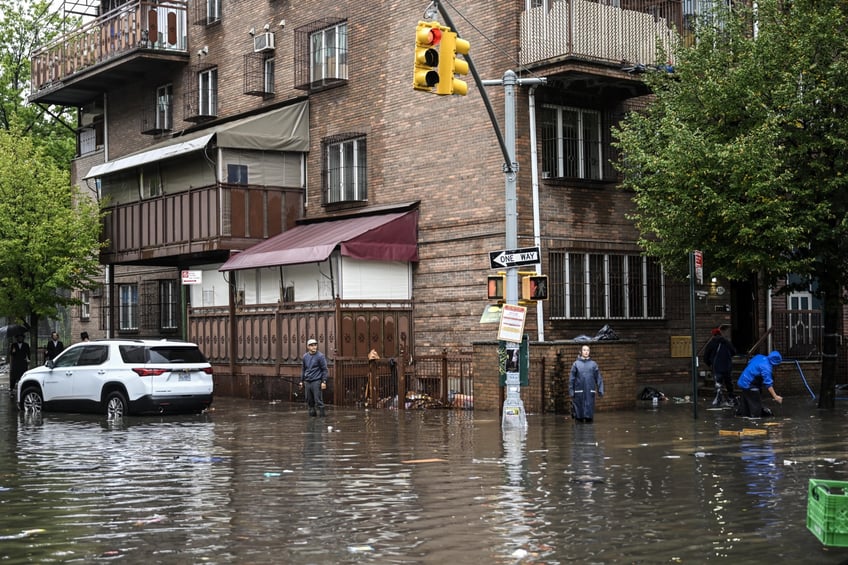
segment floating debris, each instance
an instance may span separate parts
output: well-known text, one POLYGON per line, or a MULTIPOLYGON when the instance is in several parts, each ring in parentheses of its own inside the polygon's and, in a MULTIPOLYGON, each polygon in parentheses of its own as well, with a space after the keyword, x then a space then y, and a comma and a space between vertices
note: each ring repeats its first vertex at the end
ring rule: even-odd
POLYGON ((439 462, 447 462, 447 460, 439 458, 432 458, 428 459, 406 460, 401 461, 401 463, 406 464, 432 463, 439 462))
POLYGON ((24 530, 19 533, 5 536, 0 536, 0 540, 7 540, 22 539, 28 537, 32 535, 39 534, 47 531, 44 529, 27 529, 29 530, 24 530))
POLYGON ((369 552, 374 551, 373 547, 369 545, 360 545, 358 546, 349 546, 348 549, 351 553, 358 553, 369 552))

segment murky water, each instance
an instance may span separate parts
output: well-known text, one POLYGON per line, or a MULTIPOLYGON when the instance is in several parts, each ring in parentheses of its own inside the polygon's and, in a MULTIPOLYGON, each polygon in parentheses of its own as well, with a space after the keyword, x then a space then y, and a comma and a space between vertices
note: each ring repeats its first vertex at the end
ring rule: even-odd
POLYGON ((2 391, 0 398, 0 563, 170 563, 255 564, 438 563, 442 564, 767 562, 838 563, 848 558, 848 548, 825 548, 806 527, 807 486, 809 478, 848 480, 848 402, 832 414, 820 414, 809 399, 789 399, 772 421, 748 421, 702 407, 696 420, 689 403, 598 415, 594 424, 576 424, 561 417, 529 415, 526 434, 501 431, 499 414, 450 411, 385 411, 331 410, 327 418, 309 418, 299 405, 217 398, 210 413, 200 416, 131 419, 122 425, 108 425, 102 417, 47 414, 33 421, 17 413, 2 391), (765 435, 738 437, 726 432, 758 427, 765 435))

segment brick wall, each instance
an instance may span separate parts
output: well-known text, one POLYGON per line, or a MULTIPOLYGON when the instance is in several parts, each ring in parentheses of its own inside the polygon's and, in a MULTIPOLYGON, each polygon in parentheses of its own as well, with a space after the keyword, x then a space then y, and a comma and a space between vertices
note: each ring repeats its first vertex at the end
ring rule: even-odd
MULTIPOLYGON (((591 356, 599 365, 604 382, 605 396, 596 400, 596 411, 601 412, 634 408, 636 404, 639 387, 637 383, 638 358, 638 344, 631 340, 590 342, 591 356)), ((530 343, 531 370, 529 375, 530 387, 522 387, 521 396, 527 413, 554 412, 555 386, 557 375, 557 357, 559 353, 567 393, 567 381, 571 366, 585 342, 561 341, 560 342, 530 343), (544 365, 544 373, 539 375, 539 368, 544 365), (538 362, 541 357, 545 359, 544 364, 538 362)), ((475 411, 497 411, 501 409, 503 392, 498 379, 497 342, 476 342, 473 347, 474 401, 475 411)), ((570 400, 566 399, 565 410, 570 412, 570 400)))

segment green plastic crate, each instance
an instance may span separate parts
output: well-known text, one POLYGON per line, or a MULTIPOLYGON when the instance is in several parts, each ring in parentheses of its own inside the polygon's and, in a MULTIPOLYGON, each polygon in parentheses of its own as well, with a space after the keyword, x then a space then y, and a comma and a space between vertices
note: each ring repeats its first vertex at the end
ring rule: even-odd
POLYGON ((848 547, 848 482, 816 479, 810 479, 809 484, 807 514, 807 527, 825 546, 848 547))

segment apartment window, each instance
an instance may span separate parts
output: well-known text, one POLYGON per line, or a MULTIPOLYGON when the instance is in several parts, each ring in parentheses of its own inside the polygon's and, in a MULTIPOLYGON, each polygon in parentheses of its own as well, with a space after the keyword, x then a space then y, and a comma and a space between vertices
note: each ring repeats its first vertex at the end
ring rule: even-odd
POLYGON ((239 164, 227 164, 227 183, 232 184, 248 185, 248 166, 239 164))
POLYGON ((217 81, 218 77, 217 68, 211 68, 198 73, 198 107, 200 116, 217 116, 217 81))
POLYGON ((274 57, 268 57, 264 59, 263 66, 263 80, 264 92, 268 94, 274 94, 275 70, 275 61, 274 57))
POLYGON ((341 23, 335 26, 313 33, 311 37, 311 49, 312 61, 310 70, 311 74, 311 82, 316 82, 332 78, 347 79, 347 23, 341 23))
POLYGON ((122 284, 118 286, 119 308, 119 329, 122 331, 138 330, 138 286, 135 284, 122 284))
POLYGON ((221 20, 222 6, 222 0, 206 0, 206 23, 209 24, 217 22, 221 20))
POLYGON ((317 82, 328 79, 347 79, 347 25, 343 22, 331 27, 315 32, 311 35, 311 82, 317 82))
POLYGON ((323 173, 325 204, 355 201, 365 201, 367 197, 366 162, 366 145, 364 136, 360 137, 335 138, 327 140, 323 143, 323 173))
POLYGON ((143 167, 140 172, 139 179, 141 190, 141 194, 142 198, 150 198, 162 195, 162 183, 158 164, 154 163, 143 167))
POLYGON ((82 290, 79 295, 80 303, 80 320, 89 320, 91 311, 91 295, 90 291, 86 290, 82 290))
POLYGON ((550 254, 549 291, 550 315, 552 319, 660 319, 665 317, 665 287, 662 267, 656 259, 639 255, 555 251, 550 254))
POLYGON ((173 125, 172 110, 172 105, 173 93, 171 83, 157 88, 156 93, 155 124, 155 128, 160 131, 170 131, 173 125))
POLYGON ((176 280, 163 280, 159 282, 160 326, 161 329, 176 329, 178 326, 179 312, 179 300, 176 280))
POLYGON ((597 111, 551 105, 543 105, 540 112, 540 121, 542 148, 542 178, 572 178, 598 180, 604 178, 604 152, 601 113, 597 111))

